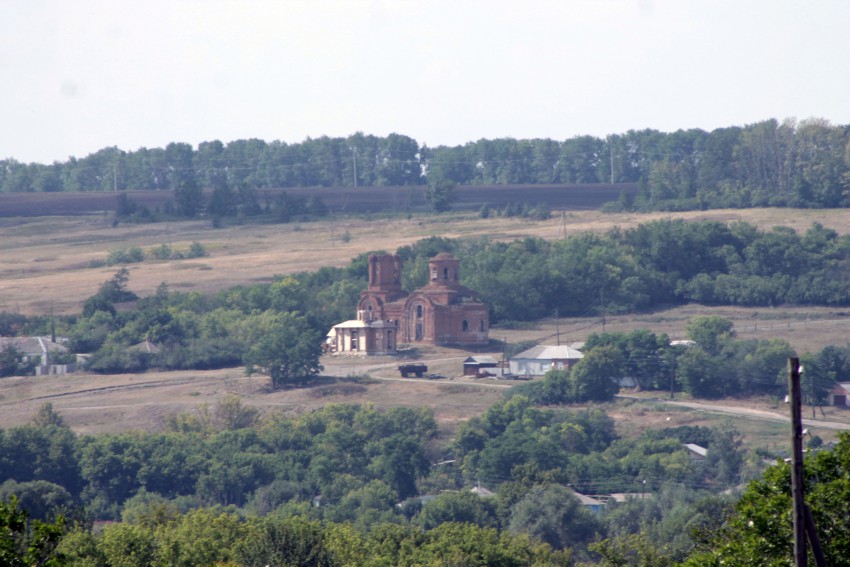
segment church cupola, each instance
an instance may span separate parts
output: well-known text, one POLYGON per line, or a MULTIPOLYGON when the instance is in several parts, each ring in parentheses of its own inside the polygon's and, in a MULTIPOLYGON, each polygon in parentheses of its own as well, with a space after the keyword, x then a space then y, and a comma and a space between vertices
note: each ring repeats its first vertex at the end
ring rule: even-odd
POLYGON ((460 262, 450 254, 443 252, 433 257, 429 262, 429 270, 431 283, 439 285, 451 285, 459 283, 459 266, 460 262))

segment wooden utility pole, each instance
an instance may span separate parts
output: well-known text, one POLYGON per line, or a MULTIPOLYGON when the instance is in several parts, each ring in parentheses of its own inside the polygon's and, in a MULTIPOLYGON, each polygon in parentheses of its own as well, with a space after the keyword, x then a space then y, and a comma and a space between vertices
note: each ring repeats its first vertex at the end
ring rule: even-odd
POLYGON ((804 498, 803 487, 803 468, 801 398, 799 364, 799 358, 791 357, 788 362, 789 368, 789 388, 791 412, 792 438, 791 472, 793 512, 792 516, 794 540, 794 563, 796 567, 807 567, 807 559, 804 498))
POLYGON ((557 346, 560 346, 560 340, 559 319, 559 313, 558 309, 556 309, 555 314, 556 322, 556 326, 557 346))
POLYGON ((792 483, 794 550, 795 567, 807 567, 807 551, 806 544, 807 538, 812 547, 815 562, 818 567, 826 567, 826 563, 812 515, 805 502, 804 495, 803 438, 801 408, 802 404, 800 380, 800 368, 799 359, 791 357, 789 361, 789 388, 791 412, 792 434, 791 477, 792 483))

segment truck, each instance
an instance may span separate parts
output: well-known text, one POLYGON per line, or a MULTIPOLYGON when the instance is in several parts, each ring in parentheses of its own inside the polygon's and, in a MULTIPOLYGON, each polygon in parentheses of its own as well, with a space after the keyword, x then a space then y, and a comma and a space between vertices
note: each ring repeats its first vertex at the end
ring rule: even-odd
POLYGON ((405 378, 412 374, 420 378, 424 376, 428 369, 427 365, 421 362, 416 362, 400 365, 398 366, 398 370, 401 376, 405 378))

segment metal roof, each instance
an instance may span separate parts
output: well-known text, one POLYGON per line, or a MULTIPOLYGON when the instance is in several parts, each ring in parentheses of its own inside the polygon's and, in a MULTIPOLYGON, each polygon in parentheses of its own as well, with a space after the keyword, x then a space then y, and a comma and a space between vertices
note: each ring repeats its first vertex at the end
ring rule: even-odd
POLYGON ((481 355, 479 356, 471 356, 467 358, 463 361, 463 364, 498 364, 498 361, 494 357, 487 355, 481 355))
POLYGON ((567 345, 560 345, 556 346, 550 345, 538 345, 520 353, 514 356, 513 359, 557 360, 578 360, 582 359, 584 355, 579 351, 567 345))

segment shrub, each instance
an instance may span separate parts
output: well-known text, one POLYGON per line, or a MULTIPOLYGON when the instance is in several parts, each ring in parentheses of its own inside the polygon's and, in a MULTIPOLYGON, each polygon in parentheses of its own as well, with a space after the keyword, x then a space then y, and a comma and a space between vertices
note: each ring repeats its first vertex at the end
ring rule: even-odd
POLYGON ((106 263, 111 266, 117 264, 137 263, 143 261, 145 257, 144 251, 139 247, 129 247, 127 248, 119 248, 109 253, 106 263))

